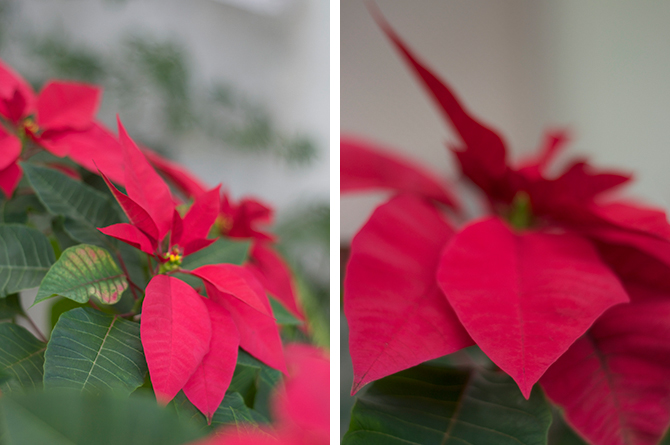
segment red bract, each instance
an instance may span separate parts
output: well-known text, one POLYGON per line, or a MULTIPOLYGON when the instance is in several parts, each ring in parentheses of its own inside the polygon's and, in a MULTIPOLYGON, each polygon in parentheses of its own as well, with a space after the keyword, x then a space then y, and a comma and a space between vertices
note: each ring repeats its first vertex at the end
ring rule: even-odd
POLYGON ((357 140, 342 138, 342 191, 378 187, 405 193, 378 208, 353 241, 345 283, 345 310, 351 329, 350 347, 354 366, 354 391, 370 381, 470 344, 470 337, 498 366, 516 380, 525 398, 539 379, 551 398, 566 408, 566 418, 586 437, 598 444, 656 444, 670 420, 670 387, 665 376, 670 361, 667 346, 670 324, 662 298, 670 293, 670 228, 664 212, 621 201, 603 202, 603 194, 631 180, 629 176, 615 172, 599 172, 582 160, 576 161, 555 178, 546 176, 547 166, 568 138, 563 132, 549 133, 537 156, 516 167, 509 165, 504 139, 468 114, 448 87, 421 63, 380 16, 376 19, 425 86, 463 142, 454 152, 464 176, 482 191, 494 216, 468 223, 454 235, 440 212, 444 189, 429 173, 357 140))
POLYGON ((99 87, 73 82, 51 81, 46 84, 39 95, 35 95, 30 86, 10 68, 0 61, 0 114, 10 133, 0 128, 0 187, 7 196, 12 194, 22 175, 18 162, 24 141, 30 141, 59 157, 69 156, 87 169, 97 171, 94 165, 97 161, 116 182, 121 176, 120 164, 111 159, 118 159, 120 152, 117 140, 94 119, 100 101, 101 91, 99 87))
POLYGON ((127 243, 149 254, 157 262, 157 269, 147 288, 142 313, 141 337, 154 389, 160 401, 168 402, 182 389, 194 405, 204 413, 209 420, 219 406, 230 383, 236 363, 237 350, 240 346, 268 365, 281 370, 286 369, 277 325, 262 287, 250 272, 242 267, 229 264, 208 265, 189 271, 180 269, 183 257, 208 246, 216 240, 207 237, 219 214, 219 187, 199 194, 184 217, 179 214, 169 188, 128 135, 119 120, 119 132, 124 154, 124 181, 128 195, 122 193, 100 172, 130 221, 99 229, 103 233, 127 243), (176 271, 191 274, 204 280, 210 300, 205 299, 182 280, 164 275, 176 271))
POLYGON ((298 303, 290 270, 283 260, 271 247, 271 242, 275 240, 273 235, 262 230, 258 225, 266 225, 272 222, 273 210, 268 206, 255 199, 245 198, 236 204, 224 192, 217 226, 221 233, 232 238, 249 239, 253 240, 249 261, 246 267, 252 271, 268 292, 280 301, 290 312, 301 320, 305 320, 303 312, 298 303))
POLYGON ((352 241, 351 254, 344 282, 344 310, 349 323, 350 335, 350 349, 354 370, 353 393, 369 382, 472 345, 472 341, 461 325, 437 284, 435 277, 440 254, 445 244, 453 235, 453 230, 436 209, 423 199, 408 195, 403 195, 392 199, 375 210, 370 219, 352 241))
POLYGON ((197 442, 197 445, 324 445, 330 443, 330 406, 328 394, 330 376, 328 359, 324 352, 311 346, 294 344, 287 347, 288 375, 283 383, 277 389, 272 398, 273 430, 248 430, 244 425, 224 427, 213 437, 197 442))

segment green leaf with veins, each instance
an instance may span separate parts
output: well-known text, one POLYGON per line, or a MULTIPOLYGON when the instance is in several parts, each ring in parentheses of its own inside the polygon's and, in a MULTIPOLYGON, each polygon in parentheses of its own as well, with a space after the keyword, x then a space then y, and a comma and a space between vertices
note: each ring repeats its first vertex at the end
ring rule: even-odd
POLYGON ((0 298, 13 293, 38 286, 45 275, 55 260, 53 249, 48 239, 38 230, 26 226, 15 224, 0 225, 0 298))
POLYGON ((552 418, 549 406, 538 386, 533 390, 529 400, 525 400, 515 382, 506 374, 499 372, 452 369, 425 365, 420 365, 374 382, 362 396, 358 397, 353 409, 350 427, 342 442, 345 445, 409 444, 434 445, 494 444, 499 445, 545 445, 552 418))
POLYGON ((14 378, 3 387, 3 392, 12 391, 20 387, 26 389, 38 389, 42 387, 44 355, 46 344, 38 340, 28 331, 23 327, 10 323, 0 323, 0 372, 4 375, 14 378))
POLYGON ((79 308, 67 312, 61 315, 53 331, 45 354, 44 371, 44 385, 46 389, 55 388, 68 388, 98 394, 111 389, 128 395, 143 384, 147 368, 140 338, 140 329, 139 324, 89 308, 79 308))
POLYGON ((120 299, 123 292, 127 289, 128 285, 125 275, 108 252, 104 249, 93 245, 83 245, 72 246, 65 250, 43 279, 35 300, 35 304, 52 297, 61 296, 80 303, 86 303, 92 297, 102 304, 114 304, 120 299))

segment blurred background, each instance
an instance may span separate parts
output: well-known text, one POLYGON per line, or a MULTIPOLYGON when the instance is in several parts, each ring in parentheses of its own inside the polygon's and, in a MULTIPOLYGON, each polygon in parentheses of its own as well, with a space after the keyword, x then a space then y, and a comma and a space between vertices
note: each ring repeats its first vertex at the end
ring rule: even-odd
MULTIPOLYGON (((211 187, 221 182, 235 200, 251 195, 276 208, 274 232, 280 236, 280 248, 296 273, 303 303, 315 329, 314 338, 320 345, 328 346, 329 214, 329 2, 325 0, 0 0, 0 56, 38 89, 48 78, 70 79, 94 83, 105 87, 99 118, 115 131, 117 112, 133 139, 183 164, 211 187)), ((25 295, 24 305, 29 307, 35 295, 25 295)), ((35 314, 47 326, 46 314, 35 314)))
MULTIPOLYGON (((377 5, 402 38, 439 76, 448 81, 472 114, 504 135, 513 160, 536 149, 546 128, 569 128, 574 140, 558 160, 579 155, 586 156, 599 166, 619 169, 634 173, 635 181, 624 193, 668 210, 670 202, 670 81, 670 26, 670 3, 647 0, 635 2, 585 0, 556 0, 549 2, 510 0, 501 3, 482 0, 426 0, 420 1, 376 0, 377 5)), ((458 140, 372 19, 362 0, 348 0, 341 3, 341 132, 368 138, 405 155, 446 178, 457 180, 457 170, 444 142, 458 140)), ((346 195, 341 202, 341 238, 344 256, 351 238, 386 194, 359 196, 346 195)), ((342 328, 342 429, 348 428, 348 417, 353 401, 348 396, 351 386, 351 366, 346 349, 347 336, 342 328)))

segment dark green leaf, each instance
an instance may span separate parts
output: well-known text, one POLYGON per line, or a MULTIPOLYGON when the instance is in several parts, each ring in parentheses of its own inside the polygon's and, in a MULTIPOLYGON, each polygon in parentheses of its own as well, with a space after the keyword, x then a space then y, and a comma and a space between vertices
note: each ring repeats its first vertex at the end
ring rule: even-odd
POLYGON ((22 310, 19 294, 15 293, 7 296, 6 298, 0 300, 0 320, 7 320, 12 319, 18 315, 23 314, 23 308, 22 310))
POLYGON ((247 405, 251 407, 265 417, 270 417, 270 398, 281 378, 281 372, 274 369, 266 365, 249 354, 245 351, 240 349, 238 355, 238 360, 233 379, 229 388, 229 391, 239 392, 243 397, 247 405))
POLYGON ((269 423, 267 419, 259 413, 250 408, 245 405, 243 397, 238 392, 227 392, 221 404, 212 418, 212 425, 219 427, 223 425, 235 425, 239 430, 246 431, 256 431, 260 429, 258 425, 269 423))
POLYGON ((547 435, 552 418, 549 406, 539 388, 534 389, 529 400, 525 400, 514 381, 508 376, 500 372, 466 371, 421 365, 374 382, 363 395, 358 398, 353 410, 350 428, 343 440, 343 444, 389 445, 393 444, 490 445, 543 445, 547 443, 547 435))
POLYGON ((138 324, 88 308, 78 308, 65 313, 61 316, 53 331, 45 354, 44 375, 44 388, 70 388, 93 393, 98 393, 111 389, 128 394, 143 384, 147 368, 139 335, 140 329, 138 324))
POLYGON ((63 298, 57 298, 51 301, 53 302, 50 309, 50 332, 54 328, 62 314, 76 308, 86 307, 86 304, 78 303, 69 299, 63 298))
MULTIPOLYGON (((242 396, 238 392, 227 391, 225 396, 221 404, 213 416, 212 421, 212 427, 217 428, 223 425, 235 425, 246 430, 257 430, 259 424, 269 424, 268 419, 256 411, 250 408, 246 405, 242 396)), ((188 399, 181 390, 177 395, 170 403, 180 417, 185 417, 199 424, 203 428, 207 427, 207 420, 193 404, 188 399)))
POLYGON ((172 445, 185 444, 200 438, 206 433, 187 419, 177 417, 173 411, 158 406, 154 398, 137 395, 129 398, 114 394, 91 395, 62 390, 19 395, 3 396, 0 400, 0 429, 4 434, 4 445, 26 445, 30 444, 69 445, 172 445))
POLYGON ((42 382, 45 344, 37 339, 28 331, 23 327, 10 323, 0 323, 0 371, 5 375, 12 376, 19 387, 30 389, 41 388, 42 382))
POLYGON ((65 250, 43 279, 35 300, 36 303, 55 296, 61 296, 80 303, 86 303, 92 296, 104 304, 114 304, 119 300, 122 294, 128 288, 128 283, 124 274, 111 256, 105 249, 92 245, 76 245, 65 250))
POLYGON ((2 199, 0 205, 2 222, 7 223, 14 223, 25 224, 28 220, 28 213, 32 211, 39 212, 45 212, 44 206, 40 202, 36 195, 31 194, 29 195, 20 195, 15 197, 10 200, 6 200, 2 199))
POLYGON ((0 226, 0 297, 20 291, 38 286, 45 275, 55 260, 53 249, 48 239, 40 231, 21 225, 9 224, 0 226))
POLYGON ((250 245, 250 241, 235 241, 225 238, 220 238, 215 242, 206 248, 185 257, 181 267, 187 270, 192 270, 203 265, 214 264, 228 263, 240 265, 246 261, 250 245))
POLYGON ((51 169, 26 163, 22 163, 25 174, 41 201, 53 215, 65 215, 64 229, 72 238, 81 242, 98 245, 109 245, 110 239, 99 232, 96 227, 103 227, 118 223, 121 219, 115 205, 108 196, 56 170, 51 169))
POLYGON ((270 296, 269 300, 272 308, 273 314, 278 324, 282 325, 295 326, 299 326, 303 324, 301 321, 294 316, 278 301, 274 298, 270 296))

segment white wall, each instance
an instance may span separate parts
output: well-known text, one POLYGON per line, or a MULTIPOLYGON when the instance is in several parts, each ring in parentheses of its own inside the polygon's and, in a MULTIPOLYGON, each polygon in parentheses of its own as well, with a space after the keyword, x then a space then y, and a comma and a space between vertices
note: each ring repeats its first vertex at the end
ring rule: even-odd
POLYGON ((145 33, 158 39, 176 40, 183 43, 194 65, 193 71, 204 80, 222 80, 239 88, 243 94, 266 107, 286 134, 304 134, 312 138, 319 148, 318 162, 308 169, 289 167, 282 162, 267 156, 250 156, 205 143, 197 138, 181 141, 178 159, 212 185, 222 182, 237 196, 253 194, 276 206, 280 213, 302 199, 329 199, 329 181, 328 140, 329 136, 329 4, 327 0, 256 1, 251 4, 279 5, 275 12, 266 14, 212 0, 95 0, 20 0, 21 15, 29 17, 33 32, 61 28, 74 38, 100 48, 116 44, 128 31, 145 33))
MULTIPOLYGON (((390 22, 416 53, 450 84, 475 115, 504 134, 513 158, 534 149, 545 127, 569 126, 576 138, 567 155, 587 155, 599 165, 634 171, 637 180, 630 192, 664 208, 670 204, 670 176, 665 172, 670 166, 670 50, 670 3, 658 1, 635 1, 558 0, 554 1, 510 0, 501 3, 484 0, 425 0, 419 1, 377 0, 377 4, 390 22)), ((457 172, 443 142, 456 139, 421 88, 403 64, 370 17, 362 1, 346 0, 342 2, 341 83, 341 114, 342 132, 365 136, 396 148, 439 173, 453 178, 457 172)), ((373 204, 382 199, 381 195, 371 198, 347 197, 342 200, 342 239, 348 240, 368 216, 373 204)))

